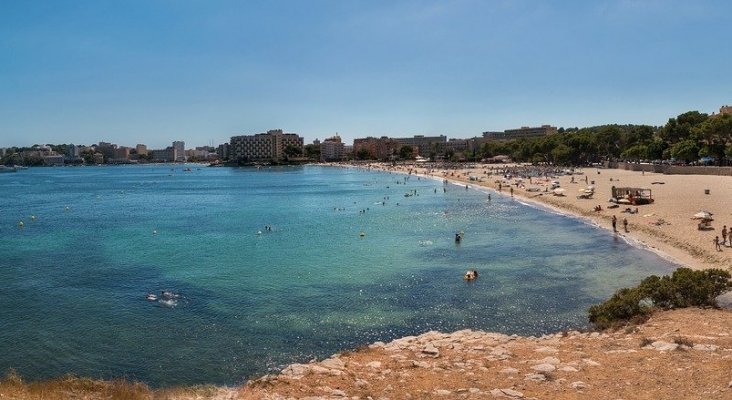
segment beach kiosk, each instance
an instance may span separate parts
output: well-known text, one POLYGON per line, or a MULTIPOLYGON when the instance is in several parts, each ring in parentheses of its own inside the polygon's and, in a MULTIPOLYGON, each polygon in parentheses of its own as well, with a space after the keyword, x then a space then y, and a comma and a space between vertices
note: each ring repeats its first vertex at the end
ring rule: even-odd
POLYGON ((654 201, 651 189, 646 188, 628 187, 617 187, 613 186, 611 189, 612 198, 616 200, 617 203, 621 204, 640 205, 649 204, 654 201))

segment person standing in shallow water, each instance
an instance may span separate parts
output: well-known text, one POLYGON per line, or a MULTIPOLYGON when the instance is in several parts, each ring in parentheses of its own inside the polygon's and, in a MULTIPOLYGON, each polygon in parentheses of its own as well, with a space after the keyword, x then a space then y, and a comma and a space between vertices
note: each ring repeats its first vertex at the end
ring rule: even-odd
POLYGON ((612 224, 613 232, 617 232, 616 226, 617 222, 617 219, 615 215, 613 215, 612 218, 611 222, 612 224))

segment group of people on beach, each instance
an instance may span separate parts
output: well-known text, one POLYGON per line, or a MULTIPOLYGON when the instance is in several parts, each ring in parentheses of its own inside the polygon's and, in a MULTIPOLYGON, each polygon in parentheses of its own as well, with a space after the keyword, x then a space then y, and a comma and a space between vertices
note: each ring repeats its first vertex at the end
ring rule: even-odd
MULTIPOLYGON (((618 232, 617 229, 617 218, 614 214, 611 219, 612 229, 613 227, 613 232, 618 232)), ((628 233, 629 232, 628 227, 628 223, 627 218, 623 218, 622 222, 623 226, 624 232, 628 233)))
POLYGON ((732 247, 732 227, 729 231, 724 224, 721 233, 722 237, 721 242, 719 236, 715 236, 714 243, 716 251, 722 251, 722 246, 732 247), (729 235, 729 243, 728 240, 728 233, 729 235))

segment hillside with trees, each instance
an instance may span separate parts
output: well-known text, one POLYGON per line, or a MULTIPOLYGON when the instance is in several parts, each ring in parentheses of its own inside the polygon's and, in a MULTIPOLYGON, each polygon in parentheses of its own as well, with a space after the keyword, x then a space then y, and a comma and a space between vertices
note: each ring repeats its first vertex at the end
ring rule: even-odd
POLYGON ((557 134, 541 138, 519 140, 504 142, 490 142, 483 145, 472 159, 478 159, 500 155, 510 155, 515 161, 540 163, 545 162, 568 165, 583 165, 610 159, 633 161, 674 160, 680 163, 694 163, 703 158, 716 165, 728 165, 732 154, 732 115, 710 115, 694 111, 689 111, 669 120, 663 127, 644 125, 606 125, 582 128, 560 128, 557 134))

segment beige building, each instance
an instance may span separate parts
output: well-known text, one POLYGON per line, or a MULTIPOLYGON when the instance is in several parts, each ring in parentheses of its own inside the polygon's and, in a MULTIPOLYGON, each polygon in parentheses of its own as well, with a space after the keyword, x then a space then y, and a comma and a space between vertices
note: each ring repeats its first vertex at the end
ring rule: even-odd
POLYGON ((720 107, 720 114, 723 115, 728 114, 732 114, 732 106, 727 105, 723 105, 725 106, 720 107))
POLYGON ((267 161, 279 162, 285 159, 285 150, 290 146, 297 148, 302 155, 304 139, 293 133, 285 133, 281 130, 271 130, 266 133, 262 133, 254 135, 245 135, 232 137, 230 143, 230 159, 242 162, 267 161))
POLYGON ((384 136, 380 138, 369 137, 365 138, 355 139, 353 147, 354 156, 357 157, 365 150, 368 154, 369 159, 388 160, 395 158, 402 145, 397 140, 384 136))
POLYGON ((325 162, 334 161, 339 161, 343 160, 344 152, 344 145, 339 135, 336 135, 332 137, 324 140, 320 145, 320 160, 325 162))
POLYGON ((423 157, 429 157, 432 152, 439 154, 444 152, 447 142, 447 137, 443 135, 437 136, 414 135, 412 138, 397 138, 393 139, 403 146, 409 146, 413 148, 415 154, 417 154, 423 157))

